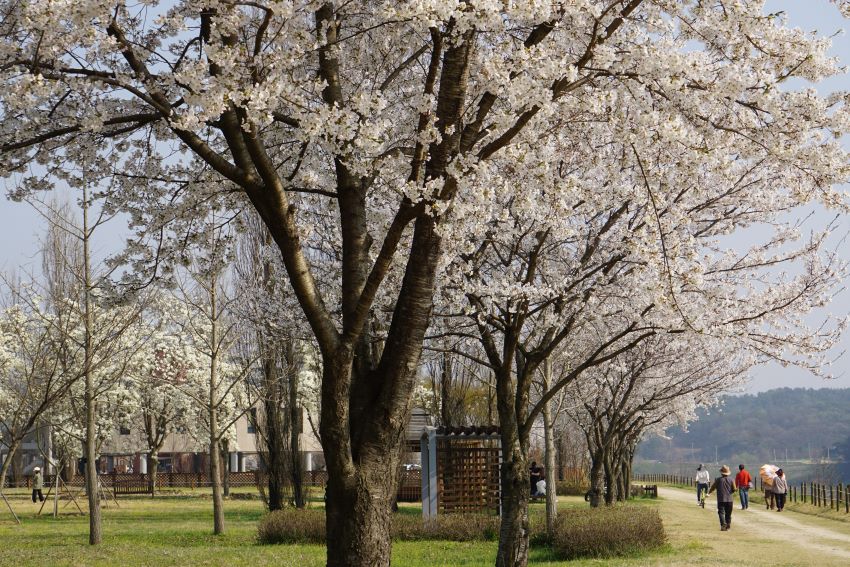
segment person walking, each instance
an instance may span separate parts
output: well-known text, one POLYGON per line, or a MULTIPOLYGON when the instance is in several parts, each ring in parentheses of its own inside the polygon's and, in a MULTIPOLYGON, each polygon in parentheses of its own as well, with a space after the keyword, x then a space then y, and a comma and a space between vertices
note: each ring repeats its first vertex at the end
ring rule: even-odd
POLYGON ((766 482, 763 483, 764 495, 764 500, 766 505, 766 509, 774 509, 774 505, 775 501, 773 489, 773 485, 766 482))
POLYGON ((37 498, 39 502, 44 502, 44 497, 42 493, 43 487, 43 478, 40 467, 35 467, 33 470, 34 474, 33 479, 32 502, 35 503, 37 498))
POLYGON ((745 469, 745 464, 739 464, 739 471, 735 478, 735 485, 738 491, 742 510, 748 509, 748 493, 752 479, 750 474, 745 469))
POLYGON ((782 469, 778 469, 773 482, 773 492, 775 499, 777 510, 779 512, 783 511, 785 504, 788 487, 787 480, 782 469))
POLYGON ((709 494, 717 490, 717 509, 722 531, 728 531, 731 527, 731 519, 733 507, 733 495, 735 491, 735 485, 734 481, 730 476, 731 470, 727 465, 723 465, 720 469, 721 476, 715 479, 709 490, 709 494))
POLYGON ((703 464, 700 464, 697 469, 695 480, 697 485, 697 501, 700 505, 702 501, 702 493, 705 492, 707 493, 709 488, 710 476, 703 464))

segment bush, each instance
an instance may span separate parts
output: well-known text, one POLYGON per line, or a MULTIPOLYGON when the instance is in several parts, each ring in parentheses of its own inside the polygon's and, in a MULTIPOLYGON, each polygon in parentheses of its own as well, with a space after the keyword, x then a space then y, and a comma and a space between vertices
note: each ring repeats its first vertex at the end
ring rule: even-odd
POLYGON ((258 525, 258 540, 261 544, 304 543, 325 543, 325 515, 323 510, 300 510, 293 508, 286 508, 271 512, 262 518, 258 525))
POLYGON ((558 481, 556 484, 556 494, 560 496, 582 496, 590 489, 589 485, 567 481, 558 481))
POLYGON ((468 541, 497 540, 500 520, 498 516, 479 514, 466 514, 462 515, 453 514, 438 516, 436 520, 424 522, 421 516, 409 515, 397 515, 393 516, 392 533, 393 540, 401 541, 439 540, 461 542, 468 541))
POLYGON ((657 548, 665 544, 666 538, 660 516, 656 508, 640 506, 614 506, 591 509, 567 510, 559 514, 558 523, 552 543, 553 550, 559 559, 572 559, 584 557, 602 558, 625 555, 657 548))
MULTIPOLYGON (((455 541, 459 542, 472 541, 497 540, 499 531, 499 518, 495 516, 480 514, 438 516, 437 521, 423 522, 421 515, 405 515, 395 514, 392 519, 392 538, 396 541, 413 541, 434 540, 455 541)), ((323 510, 299 510, 288 508, 283 510, 271 512, 261 519, 258 525, 258 540, 260 544, 301 543, 325 543, 325 515, 323 510)))

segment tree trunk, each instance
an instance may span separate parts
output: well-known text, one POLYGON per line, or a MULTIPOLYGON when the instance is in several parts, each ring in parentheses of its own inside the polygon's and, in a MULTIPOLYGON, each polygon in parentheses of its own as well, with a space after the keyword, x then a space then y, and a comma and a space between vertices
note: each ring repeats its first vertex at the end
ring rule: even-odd
MULTIPOLYGON (((85 479, 87 496, 89 507, 89 541, 90 545, 96 545, 102 543, 102 530, 99 485, 97 466, 97 459, 95 443, 95 418, 94 403, 91 399, 91 391, 87 388, 86 397, 87 415, 85 453, 86 462, 85 471, 85 479)), ((87 385, 90 380, 87 376, 87 385)))
POLYGON ((443 353, 441 357, 440 378, 440 425, 447 427, 452 426, 452 416, 450 411, 450 407, 452 394, 451 390, 452 386, 451 382, 452 378, 451 360, 447 353, 443 353))
POLYGON ((329 475, 326 509, 327 523, 328 567, 389 567, 391 554, 391 541, 389 536, 391 524, 392 488, 396 485, 397 467, 388 463, 399 461, 399 455, 390 455, 383 459, 377 451, 361 461, 352 475, 347 477, 333 473, 329 475))
POLYGON ((509 446, 505 446, 505 435, 503 430, 502 438, 503 446, 503 462, 501 468, 501 482, 502 492, 499 543, 496 561, 496 567, 523 567, 527 565, 529 545, 529 529, 528 506, 530 494, 530 477, 528 460, 517 438, 509 446))
MULTIPOLYGON (((552 414, 551 400, 545 404, 543 409, 544 427, 545 465, 546 487, 546 527, 549 537, 553 537, 557 519, 557 487, 556 454, 554 436, 554 418, 552 414)), ((544 391, 548 391, 551 383, 551 360, 547 357, 543 366, 544 391)))
POLYGON ((11 467, 14 458, 20 445, 20 439, 14 439, 10 444, 6 458, 0 467, 0 491, 2 491, 5 485, 8 472, 11 467))
POLYGON ((590 506, 594 508, 599 507, 604 490, 603 459, 601 450, 596 450, 591 453, 590 486, 590 495, 589 500, 590 506))
POLYGON ((157 473, 159 460, 158 457, 158 452, 154 451, 150 451, 148 455, 148 469, 150 493, 152 498, 155 497, 157 488, 157 473))
POLYGON ((434 282, 439 256, 440 240, 433 217, 421 216, 415 222, 410 255, 380 360, 375 367, 365 359, 370 351, 366 332, 354 343, 340 343, 335 350, 323 350, 322 408, 320 430, 329 475, 327 507, 327 563, 329 567, 389 567, 391 555, 390 527, 392 492, 396 485, 403 441, 424 338, 433 305, 434 282))
MULTIPOLYGON (((322 416, 320 426, 328 473, 326 512, 327 567, 389 567, 391 559, 391 540, 390 536, 392 493, 397 481, 405 419, 392 404, 395 400, 382 400, 360 408, 352 402, 350 406, 344 401, 338 405, 332 401, 342 393, 338 388, 350 382, 343 377, 354 369, 353 352, 345 351, 331 358, 331 364, 325 364, 323 377, 322 416)), ((418 355, 395 374, 395 379, 412 387, 418 362, 418 355)), ((406 392, 404 400, 410 400, 406 392)))
POLYGON ((223 535, 225 529, 224 524, 221 463, 221 456, 218 438, 212 437, 209 448, 210 462, 210 476, 212 488, 214 519, 214 535, 223 535))
POLYGON ((633 442, 629 448, 627 455, 624 462, 624 470, 625 484, 628 496, 631 497, 631 479, 633 467, 633 462, 635 451, 636 446, 633 442))
POLYGON ((603 452, 603 466, 606 489, 604 496, 605 505, 609 505, 613 504, 616 490, 615 480, 613 476, 613 458, 610 447, 608 447, 603 452))
POLYGON ((628 500, 629 496, 624 472, 625 468, 622 461, 622 457, 617 457, 617 464, 615 468, 616 472, 617 486, 617 500, 621 502, 628 500))
POLYGON ((264 362, 264 371, 266 383, 264 401, 264 418, 263 423, 264 433, 262 437, 265 442, 265 463, 268 475, 268 505, 270 511, 279 510, 284 507, 284 488, 286 483, 284 457, 285 450, 283 444, 285 433, 281 411, 282 391, 275 363, 270 356, 264 362))
POLYGON ((303 473, 302 469, 300 435, 302 431, 302 409, 298 403, 298 373, 294 363, 294 351, 290 342, 290 369, 288 379, 288 394, 289 428, 290 440, 289 445, 290 467, 294 504, 298 508, 304 508, 306 504, 303 483, 303 473))
POLYGON ((229 446, 229 439, 223 439, 220 443, 221 458, 223 459, 223 497, 230 497, 230 480, 231 464, 229 446))
POLYGON ((63 481, 67 484, 72 484, 77 474, 78 470, 78 466, 77 459, 73 457, 67 457, 63 459, 64 463, 61 476, 63 481))
POLYGON ((102 530, 99 494, 99 483, 96 459, 96 422, 97 414, 94 379, 92 366, 94 317, 92 301, 92 282, 90 266, 90 260, 88 214, 88 196, 87 185, 83 183, 83 220, 84 318, 84 365, 85 387, 86 431, 85 443, 86 469, 86 488, 88 493, 90 534, 89 541, 91 545, 101 544, 102 538, 102 530))
POLYGON ((220 344, 217 293, 217 273, 213 272, 210 278, 211 284, 209 293, 210 307, 210 338, 209 343, 212 347, 210 355, 208 404, 210 477, 213 499, 214 523, 214 535, 220 535, 224 533, 224 521, 222 487, 221 452, 221 434, 218 421, 218 408, 221 401, 219 397, 219 374, 218 361, 220 344))

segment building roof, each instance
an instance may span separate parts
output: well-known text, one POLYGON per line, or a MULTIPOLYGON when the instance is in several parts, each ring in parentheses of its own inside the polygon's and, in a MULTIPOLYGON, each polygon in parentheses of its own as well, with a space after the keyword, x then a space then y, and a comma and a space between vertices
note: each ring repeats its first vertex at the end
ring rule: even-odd
POLYGON ((485 426, 453 426, 449 427, 441 426, 436 429, 436 434, 439 436, 498 436, 500 433, 499 427, 494 425, 487 425, 485 426))

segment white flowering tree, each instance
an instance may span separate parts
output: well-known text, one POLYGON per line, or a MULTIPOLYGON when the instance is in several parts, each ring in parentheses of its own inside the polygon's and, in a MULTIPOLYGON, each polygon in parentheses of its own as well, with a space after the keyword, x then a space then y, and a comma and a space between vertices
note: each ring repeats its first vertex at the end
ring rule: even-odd
MULTIPOLYGON (((635 162, 632 199, 605 210, 591 204, 595 187, 590 185, 569 221, 522 205, 509 195, 504 203, 503 221, 493 221, 483 236, 471 235, 474 247, 451 264, 443 296, 469 314, 486 356, 482 362, 494 372, 502 440, 502 525, 500 547, 507 563, 524 561, 528 543, 528 469, 531 431, 547 404, 566 385, 594 367, 604 364, 660 333, 677 333, 696 343, 706 338, 750 352, 758 362, 771 359, 800 365, 815 371, 843 327, 839 320, 818 329, 806 326, 806 315, 826 302, 844 274, 844 264, 825 248, 826 231, 803 238, 777 223, 776 235, 742 250, 718 248, 719 236, 711 227, 722 221, 734 227, 740 220, 723 205, 715 209, 716 196, 700 195, 689 203, 689 191, 680 189, 664 197, 669 203, 660 211, 651 206, 662 194, 642 188, 644 172, 635 162), (539 369, 556 350, 565 350, 569 368, 537 398, 532 400, 532 385, 539 369), (768 267, 778 262, 796 266, 797 274, 769 273, 768 267), (679 205, 692 209, 690 214, 675 214, 679 205)), ((766 224, 785 212, 786 204, 772 210, 759 209, 766 224)), ((558 193, 542 188, 539 201, 556 206, 547 196, 558 193)), ((745 196, 737 195, 735 204, 747 208, 745 196)), ((723 196, 729 185, 714 185, 723 196)), ((614 178, 601 186, 618 183, 614 178)))
POLYGON ((695 408, 714 405, 723 394, 740 389, 746 381, 746 373, 755 361, 733 341, 724 345, 711 338, 691 338, 680 335, 657 335, 634 349, 589 372, 568 387, 568 393, 573 403, 566 407, 566 414, 583 429, 591 457, 591 506, 598 506, 602 500, 607 504, 628 498, 632 463, 636 447, 646 434, 663 431, 674 425, 684 426, 696 417, 695 408))
MULTIPOLYGON (((52 327, 53 319, 45 313, 31 310, 26 302, 6 308, 0 315, 0 403, 0 438, 7 451, 6 458, 0 468, 0 491, 4 486, 10 465, 25 436, 42 423, 50 410, 67 392, 72 383, 80 375, 65 373, 59 364, 56 355, 56 336, 52 327)), ((36 299, 32 305, 39 305, 36 299)))
MULTIPOLYGON (((846 161, 831 136, 847 123, 842 98, 782 90, 790 76, 816 80, 836 71, 826 54, 827 42, 784 27, 779 19, 762 14, 763 1, 715 2, 647 0, 515 1, 436 0, 400 3, 392 0, 258 2, 188 1, 135 5, 88 0, 60 5, 48 0, 4 1, 2 21, 0 171, 17 180, 16 195, 48 186, 82 142, 104 158, 105 173, 125 180, 125 198, 143 200, 149 213, 137 217, 157 230, 172 211, 191 216, 199 213, 175 203, 207 191, 194 160, 204 163, 208 181, 224 180, 260 213, 278 247, 295 294, 323 358, 321 435, 330 475, 327 508, 329 565, 389 565, 390 505, 397 461, 444 245, 476 231, 503 208, 503 196, 512 193, 528 212, 540 211, 540 177, 562 196, 545 214, 569 219, 585 205, 611 213, 640 195, 652 202, 645 224, 648 236, 667 221, 651 211, 670 209, 669 219, 705 212, 697 230, 722 233, 735 224, 722 218, 712 225, 710 210, 733 209, 741 223, 779 202, 838 201, 828 187, 845 176, 846 161), (374 330, 386 348, 370 350, 374 330), (772 188, 789 187, 782 200, 772 188), (746 205, 735 205, 745 191, 746 205)), ((661 282, 699 259, 671 247, 661 282)), ((514 543, 507 543, 497 562, 512 565, 526 562, 514 543)))
POLYGON ((159 455, 169 435, 180 432, 197 437, 197 422, 193 397, 187 396, 185 387, 190 381, 190 375, 201 373, 205 365, 197 350, 189 348, 189 342, 177 332, 179 327, 172 322, 184 309, 176 304, 174 298, 164 290, 156 290, 143 315, 145 325, 150 327, 149 337, 137 356, 128 375, 132 389, 136 396, 136 408, 133 417, 141 420, 144 439, 147 446, 148 471, 152 496, 156 495, 159 455))
POLYGON ((112 187, 103 181, 102 170, 107 162, 99 157, 96 150, 84 142, 80 152, 65 158, 61 180, 68 188, 77 193, 78 218, 69 205, 59 205, 41 200, 38 195, 24 192, 21 196, 34 206, 48 224, 47 245, 44 250, 48 305, 64 332, 60 337, 56 355, 65 371, 83 378, 69 390, 70 400, 65 400, 65 412, 53 412, 66 418, 65 431, 83 430, 86 492, 89 506, 89 543, 94 546, 102 541, 99 479, 96 465, 99 448, 118 420, 126 418, 135 397, 123 375, 144 340, 144 335, 137 326, 141 303, 134 297, 115 293, 111 276, 116 266, 109 267, 95 259, 92 249, 93 238, 110 219, 108 202, 112 187), (103 204, 99 211, 95 206, 98 201, 103 204))

